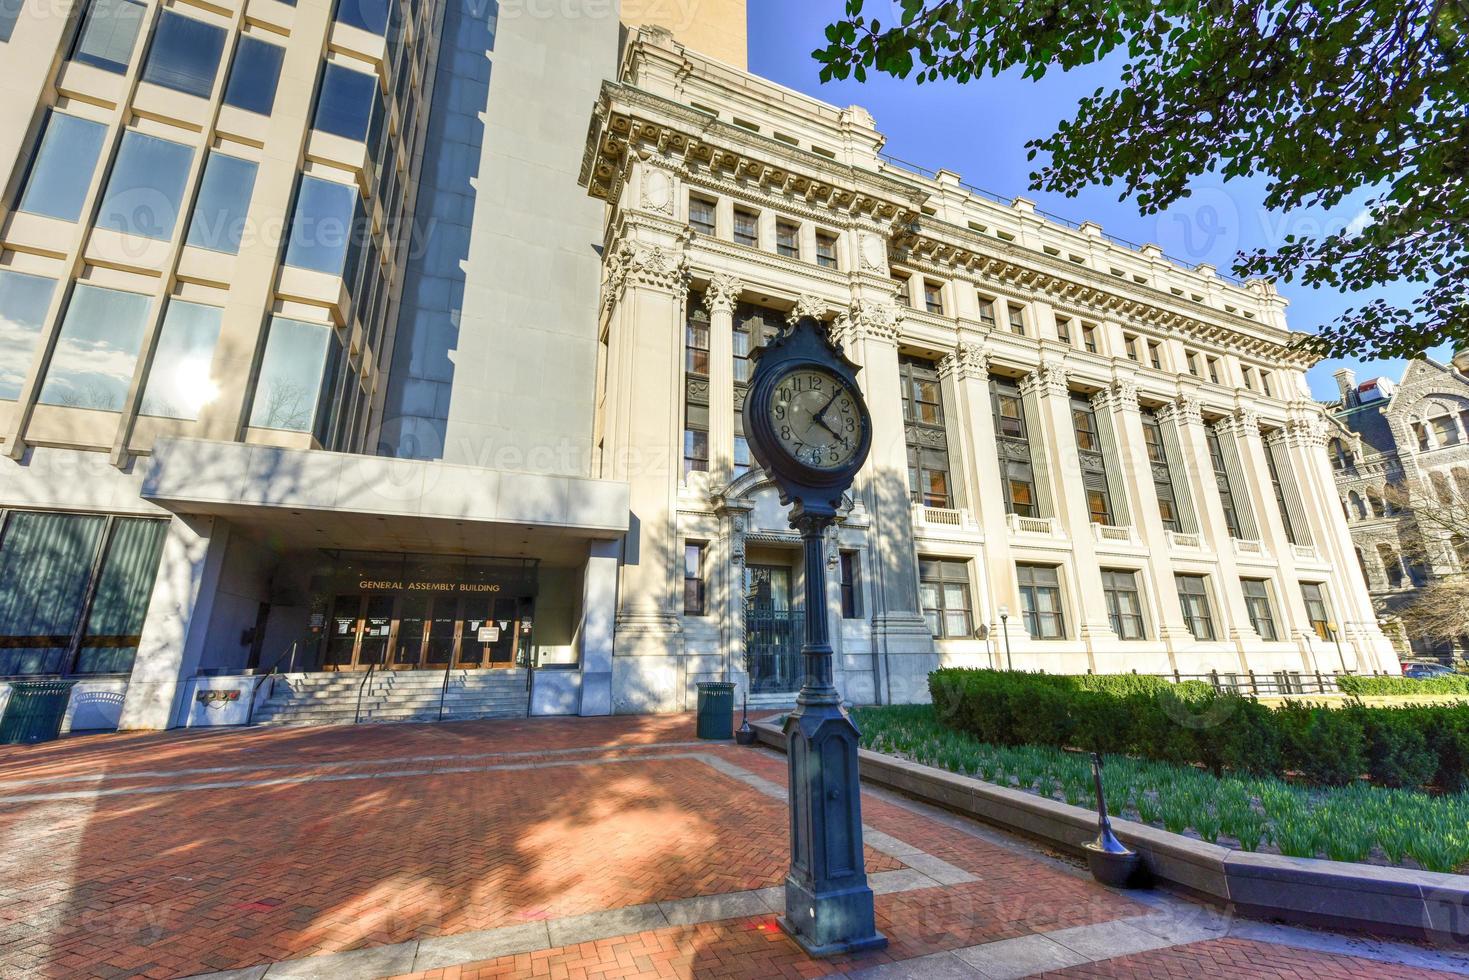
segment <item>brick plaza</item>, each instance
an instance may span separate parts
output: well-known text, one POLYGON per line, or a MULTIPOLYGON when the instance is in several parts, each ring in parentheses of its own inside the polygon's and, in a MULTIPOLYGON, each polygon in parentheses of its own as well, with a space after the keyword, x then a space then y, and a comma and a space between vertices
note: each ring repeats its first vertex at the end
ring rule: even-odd
POLYGON ((882 792, 864 793, 868 869, 888 950, 849 959, 812 961, 775 926, 787 856, 784 758, 770 751, 694 741, 692 717, 684 715, 104 736, 0 750, 0 977, 168 978, 227 972, 231 980, 292 977, 812 977, 837 972, 876 976, 1275 977, 1427 977, 1469 974, 1469 958, 1237 920, 1169 896, 1110 892, 1092 882, 1080 869, 984 828, 882 792))

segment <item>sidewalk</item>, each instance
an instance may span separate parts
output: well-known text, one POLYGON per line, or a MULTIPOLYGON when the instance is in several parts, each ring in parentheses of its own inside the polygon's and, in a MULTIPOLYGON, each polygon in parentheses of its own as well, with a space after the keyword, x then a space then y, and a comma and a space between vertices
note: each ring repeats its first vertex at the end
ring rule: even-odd
POLYGON ((9 845, 0 872, 0 977, 181 977, 225 971, 236 977, 812 977, 836 971, 882 977, 1066 976, 1407 977, 1469 975, 1469 958, 1226 919, 1190 903, 1156 894, 1123 895, 1098 887, 1078 869, 976 825, 885 793, 864 792, 868 869, 888 950, 846 960, 812 961, 775 926, 787 856, 784 757, 761 750, 694 741, 691 716, 661 716, 97 737, 0 750, 0 837, 9 845))

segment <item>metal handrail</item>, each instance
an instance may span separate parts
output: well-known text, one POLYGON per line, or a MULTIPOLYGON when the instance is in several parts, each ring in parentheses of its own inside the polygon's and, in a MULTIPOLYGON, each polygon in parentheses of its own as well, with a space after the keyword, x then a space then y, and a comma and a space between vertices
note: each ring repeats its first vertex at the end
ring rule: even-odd
POLYGON ((442 722, 443 718, 445 701, 449 680, 454 663, 454 654, 451 648, 449 655, 444 674, 438 711, 438 721, 442 722))
POLYGON ((376 661, 369 665, 369 669, 360 684, 357 696, 356 710, 354 716, 354 724, 360 723, 360 716, 363 693, 366 686, 370 681, 378 665, 376 661))
POLYGON ((274 677, 281 662, 289 654, 291 658, 291 668, 294 666, 299 641, 293 641, 289 650, 283 651, 270 666, 264 675, 258 676, 252 688, 250 703, 247 710, 246 728, 252 726, 255 706, 258 699, 258 692, 262 684, 269 679, 271 683, 271 690, 267 697, 273 697, 274 689, 274 677))

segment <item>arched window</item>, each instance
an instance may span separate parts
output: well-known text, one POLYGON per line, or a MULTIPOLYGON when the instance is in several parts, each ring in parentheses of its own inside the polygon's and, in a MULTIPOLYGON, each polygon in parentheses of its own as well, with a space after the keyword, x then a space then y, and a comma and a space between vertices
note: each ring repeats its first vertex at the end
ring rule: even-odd
POLYGON ((1379 558, 1383 566, 1389 587, 1397 589, 1403 586, 1406 576, 1405 570, 1397 553, 1389 544, 1378 544, 1377 549, 1379 558))
POLYGON ((1375 517, 1384 517, 1386 513, 1386 506, 1382 497, 1372 490, 1367 490, 1366 494, 1372 515, 1375 517))
POLYGON ((1365 519, 1367 512, 1360 495, 1354 490, 1349 492, 1349 498, 1352 514, 1357 519, 1365 519))
POLYGON ((1353 548, 1363 576, 1364 581, 1370 585, 1372 578, 1363 552, 1361 548, 1353 548))

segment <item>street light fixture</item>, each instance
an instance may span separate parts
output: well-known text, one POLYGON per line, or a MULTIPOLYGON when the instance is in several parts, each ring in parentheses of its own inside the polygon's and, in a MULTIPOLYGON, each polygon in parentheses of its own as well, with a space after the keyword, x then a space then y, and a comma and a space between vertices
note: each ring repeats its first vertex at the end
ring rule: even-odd
POLYGON ((1002 628, 1004 635, 1007 667, 1007 671, 1013 671, 1013 663, 1008 632, 1008 624, 1009 610, 1007 605, 999 605, 998 611, 1002 624, 1002 628))

